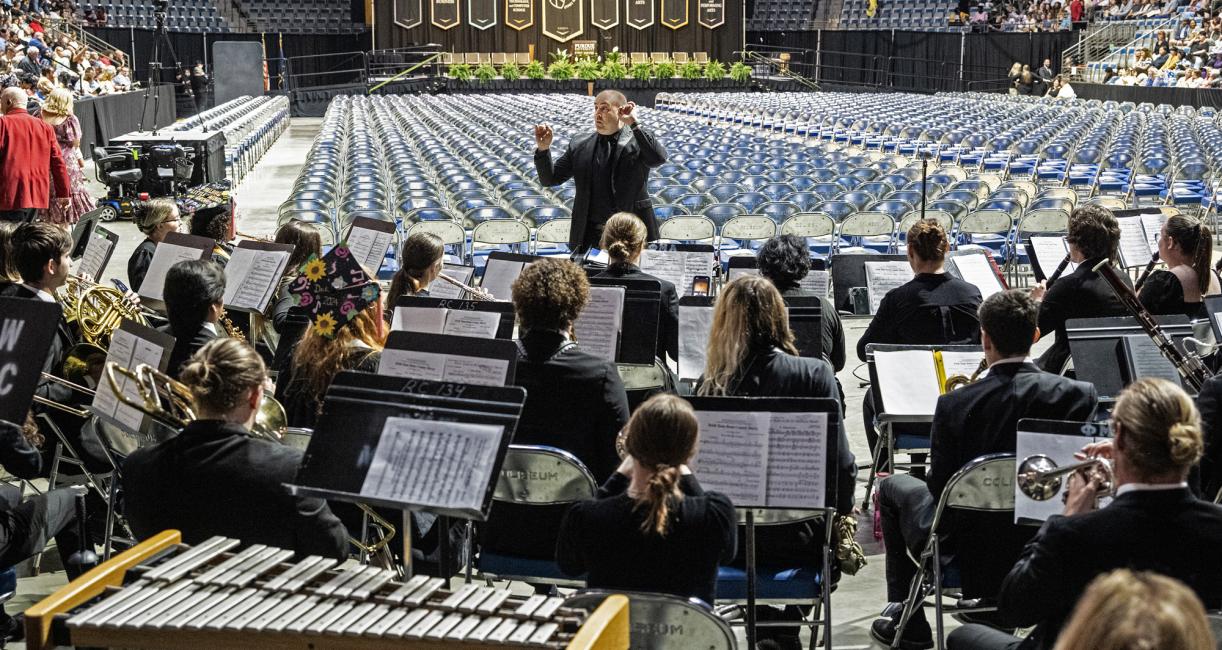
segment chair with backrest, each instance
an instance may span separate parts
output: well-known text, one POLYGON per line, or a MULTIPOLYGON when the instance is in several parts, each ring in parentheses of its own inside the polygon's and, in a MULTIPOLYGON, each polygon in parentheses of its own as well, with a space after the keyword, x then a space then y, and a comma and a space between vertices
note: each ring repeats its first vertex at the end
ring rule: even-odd
POLYGON ((532 243, 532 254, 539 254, 539 244, 548 244, 547 250, 553 252, 560 252, 567 251, 571 224, 571 218, 562 218, 545 222, 536 229, 532 243))
POLYGON ((405 238, 409 238, 413 233, 422 232, 433 234, 441 240, 444 246, 452 246, 457 247, 457 252, 460 258, 466 258, 466 234, 461 225, 453 221, 421 221, 410 226, 405 233, 405 238))
POLYGON ((686 599, 664 594, 586 589, 576 592, 565 600, 564 607, 593 611, 609 595, 616 593, 628 596, 631 630, 630 650, 734 650, 737 646, 733 630, 709 605, 697 598, 686 599))
POLYGON ((847 216, 839 225, 834 254, 868 252, 865 248, 859 245, 848 248, 841 248, 846 237, 852 238, 877 237, 887 237, 887 246, 890 247, 890 240, 894 235, 895 221, 890 215, 879 212, 860 212, 847 216))
POLYGON ((659 239, 683 242, 707 242, 712 240, 716 233, 716 226, 711 219, 701 216, 673 216, 659 225, 659 239))
POLYGON ((986 250, 996 258, 1001 257, 998 261, 1001 265, 1008 263, 1013 253, 1010 237, 1014 222, 1012 216, 1006 212, 993 210, 978 210, 959 219, 955 231, 960 240, 958 250, 986 250), (996 244, 996 250, 989 244, 996 244))
POLYGON ((819 251, 824 255, 829 255, 834 247, 836 222, 830 215, 816 212, 805 212, 793 216, 785 220, 781 225, 780 230, 781 234, 791 234, 802 237, 806 240, 808 248, 819 251))
POLYGON ((470 254, 472 258, 485 255, 494 250, 508 250, 516 252, 525 252, 531 241, 530 231, 527 225, 521 221, 514 219, 494 219, 479 223, 472 229, 470 254))
POLYGON ((720 234, 723 243, 727 240, 738 242, 740 247, 745 242, 765 241, 775 236, 777 231, 777 223, 770 217, 763 215, 744 215, 731 218, 722 226, 720 234))

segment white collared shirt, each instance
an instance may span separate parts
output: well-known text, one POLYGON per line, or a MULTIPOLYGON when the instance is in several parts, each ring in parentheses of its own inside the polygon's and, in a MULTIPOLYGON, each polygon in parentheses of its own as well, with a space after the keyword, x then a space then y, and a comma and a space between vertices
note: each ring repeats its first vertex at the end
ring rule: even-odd
POLYGON ((214 336, 220 337, 220 331, 217 324, 211 321, 207 321, 203 324, 203 328, 207 330, 214 336))
POLYGON ((37 297, 44 302, 57 302, 53 295, 43 290, 27 283, 22 285, 28 289, 36 293, 37 297))
POLYGON ((1117 497, 1130 492, 1147 491, 1165 491, 1183 489, 1189 488, 1187 482, 1181 482, 1177 483, 1154 484, 1142 483, 1127 483, 1119 487, 1116 492, 1117 497))
POLYGON ((1004 364, 1035 363, 1031 357, 1011 357, 1009 358, 1001 359, 991 364, 987 370, 981 374, 980 378, 987 377, 992 368, 1004 364))

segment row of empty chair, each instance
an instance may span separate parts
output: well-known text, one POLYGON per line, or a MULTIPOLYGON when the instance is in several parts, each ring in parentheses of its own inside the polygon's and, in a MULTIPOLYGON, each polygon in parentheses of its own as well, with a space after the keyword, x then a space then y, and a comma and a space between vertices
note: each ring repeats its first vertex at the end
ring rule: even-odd
MULTIPOLYGON (((223 33, 231 31, 230 26, 217 10, 216 5, 210 0, 176 0, 169 4, 166 13, 166 27, 171 31, 210 33, 223 33)), ((151 0, 109 0, 92 5, 106 10, 108 27, 117 27, 150 28, 155 25, 154 4, 151 0)))
POLYGON ((289 124, 289 102, 286 96, 242 96, 177 123, 165 130, 175 132, 223 132, 225 141, 225 156, 227 176, 236 187, 264 154, 276 141, 289 124))

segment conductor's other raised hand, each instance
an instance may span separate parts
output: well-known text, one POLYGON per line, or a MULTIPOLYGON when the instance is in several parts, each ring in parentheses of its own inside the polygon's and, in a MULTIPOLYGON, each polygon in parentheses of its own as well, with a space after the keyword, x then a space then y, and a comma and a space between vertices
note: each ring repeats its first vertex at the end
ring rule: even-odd
POLYGON ((635 109, 637 105, 633 102, 630 101, 619 108, 619 114, 621 122, 626 126, 631 126, 636 123, 635 109))
POLYGON ((549 149, 551 145, 553 137, 553 131, 550 125, 541 124, 535 126, 534 134, 538 150, 545 151, 549 149))

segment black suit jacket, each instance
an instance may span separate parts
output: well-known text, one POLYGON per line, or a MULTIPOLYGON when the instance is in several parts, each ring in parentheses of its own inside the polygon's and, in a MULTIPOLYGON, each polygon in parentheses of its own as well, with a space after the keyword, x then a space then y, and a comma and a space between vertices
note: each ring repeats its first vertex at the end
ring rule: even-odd
POLYGON ((657 280, 661 285, 661 309, 659 322, 657 348, 657 356, 662 359, 665 354, 678 361, 678 298, 677 291, 673 283, 642 272, 640 268, 633 264, 610 264, 607 269, 595 277, 620 278, 646 280, 657 280))
MULTIPOLYGON (((627 396, 615 365, 585 352, 576 346, 567 346, 559 332, 531 331, 522 336, 520 343, 521 351, 515 374, 515 384, 527 389, 527 398, 512 441, 516 444, 547 445, 573 453, 590 471, 597 482, 605 481, 621 463, 615 451, 615 437, 630 417, 627 396)), ((554 558, 555 542, 566 506, 520 506, 497 502, 492 508, 490 519, 481 529, 483 547, 499 552, 545 559, 554 558)))
POLYGON ((1197 405, 1200 413, 1205 446, 1205 452, 1200 464, 1200 482, 1203 499, 1212 500, 1222 487, 1222 373, 1209 378, 1202 387, 1197 397, 1197 405))
MULTIPOLYGON (((1128 315, 1127 311, 1103 277, 1091 270, 1101 259, 1092 259, 1084 262, 1072 273, 1057 280, 1047 291, 1040 305, 1039 326, 1042 336, 1047 336, 1055 332, 1056 338, 1053 344, 1039 359, 1039 366, 1048 372, 1059 373, 1070 356, 1070 351, 1065 326, 1066 320, 1078 318, 1090 318, 1128 315)), ((1122 280, 1129 283, 1127 274, 1121 273, 1122 280)))
POLYGON ((196 544, 216 534, 236 538, 247 544, 260 543, 295 551, 299 555, 317 554, 338 559, 346 556, 348 532, 323 499, 291 496, 283 484, 293 482, 302 459, 302 450, 252 438, 242 426, 214 421, 193 421, 176 437, 133 452, 124 462, 122 479, 125 497, 125 512, 136 536, 142 539, 167 529, 181 529, 184 543, 196 544))
POLYGON ((1052 648, 1061 627, 1091 580, 1101 574, 1119 568, 1158 573, 1182 581, 1197 594, 1208 611, 1220 608, 1222 601, 1222 507, 1195 498, 1187 489, 1140 491, 1123 494, 1102 510, 1072 517, 1053 516, 1023 550, 1022 555, 1006 578, 1000 596, 1000 611, 1008 626, 1038 625, 1020 648, 1052 648))
MULTIPOLYGON (((192 355, 210 341, 221 337, 221 335, 212 333, 208 327, 201 327, 192 337, 180 336, 173 331, 170 325, 164 325, 157 330, 175 336, 175 343, 170 355, 166 373, 175 378, 179 376, 181 368, 192 355)), ((215 324, 216 329, 220 330, 220 324, 215 324)))
MULTIPOLYGON (((1098 399, 1094 385, 1041 371, 1033 363, 1007 363, 994 366, 978 381, 940 397, 936 406, 931 429, 931 466, 927 483, 936 503, 953 474, 975 458, 986 454, 1015 452, 1017 420, 1028 418, 1086 421, 1092 419, 1098 399)), ((965 595, 993 597, 1021 549, 1034 532, 1032 526, 1014 526, 1012 514, 955 512, 945 525, 956 540, 965 595)))
MULTIPOLYGON (((647 186, 649 170, 663 164, 668 156, 661 145, 643 126, 635 129, 626 127, 621 130, 617 146, 610 161, 613 169, 612 190, 614 204, 608 214, 621 211, 634 213, 643 220, 648 230, 648 240, 658 239, 658 230, 647 186)), ((540 181, 545 186, 559 185, 573 177, 576 186, 569 243, 570 247, 580 246, 596 233, 593 227, 602 225, 590 223, 590 201, 594 148, 597 138, 597 132, 573 138, 562 156, 553 164, 550 151, 536 151, 534 158, 540 181)))

